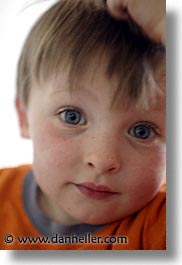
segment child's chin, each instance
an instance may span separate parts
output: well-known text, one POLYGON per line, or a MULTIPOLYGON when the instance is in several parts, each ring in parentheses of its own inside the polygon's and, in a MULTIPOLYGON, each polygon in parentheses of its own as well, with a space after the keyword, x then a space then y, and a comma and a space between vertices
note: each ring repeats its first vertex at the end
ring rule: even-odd
POLYGON ((107 217, 103 218, 105 217, 92 216, 88 216, 84 218, 82 217, 83 218, 79 218, 80 223, 83 223, 91 225, 99 225, 113 223, 111 222, 117 221, 117 220, 110 217, 107 217))

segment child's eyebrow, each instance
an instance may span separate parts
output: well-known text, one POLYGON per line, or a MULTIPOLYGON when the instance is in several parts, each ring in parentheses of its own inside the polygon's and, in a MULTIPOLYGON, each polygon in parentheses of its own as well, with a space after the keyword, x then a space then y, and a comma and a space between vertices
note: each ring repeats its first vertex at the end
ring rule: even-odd
POLYGON ((142 107, 134 107, 134 105, 131 109, 129 106, 123 106, 119 107, 118 103, 117 106, 113 107, 113 105, 111 105, 110 110, 113 110, 117 112, 123 111, 121 112, 124 113, 133 115, 137 116, 135 115, 142 115, 146 116, 155 115, 159 116, 161 115, 165 115, 166 111, 165 112, 165 107, 163 104, 162 106, 160 105, 147 109, 145 109, 142 107))
POLYGON ((150 115, 151 111, 153 113, 159 114, 163 112, 166 112, 166 98, 164 95, 163 100, 162 98, 159 102, 152 106, 149 106, 148 109, 143 109, 142 111, 142 108, 138 108, 139 111, 142 112, 147 113, 145 114, 149 113, 150 115))
POLYGON ((97 96, 93 92, 86 88, 82 86, 78 85, 77 84, 77 88, 73 88, 69 86, 67 86, 65 85, 64 87, 58 86, 53 89, 51 89, 50 93, 49 91, 49 96, 57 96, 59 94, 63 93, 67 94, 71 97, 81 97, 83 94, 83 96, 93 100, 95 101, 99 101, 98 100, 97 96))
POLYGON ((48 94, 50 95, 48 96, 56 95, 62 93, 69 93, 69 89, 63 88, 65 89, 57 88, 55 89, 51 89, 48 94))

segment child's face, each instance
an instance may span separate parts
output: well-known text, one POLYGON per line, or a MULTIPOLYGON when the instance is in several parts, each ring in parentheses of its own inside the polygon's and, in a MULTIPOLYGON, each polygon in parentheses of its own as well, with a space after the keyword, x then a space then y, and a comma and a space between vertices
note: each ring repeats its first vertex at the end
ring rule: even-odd
POLYGON ((122 102, 112 105, 112 88, 115 83, 114 78, 110 80, 104 75, 105 65, 104 60, 93 74, 94 65, 90 66, 89 70, 80 81, 78 89, 71 92, 69 90, 66 72, 60 73, 59 80, 47 83, 42 87, 32 89, 29 105, 26 115, 28 122, 27 129, 33 142, 34 154, 33 168, 37 182, 43 191, 38 198, 42 207, 50 217, 65 224, 87 223, 96 224, 109 223, 131 214, 146 205, 157 194, 165 175, 165 95, 158 95, 156 103, 147 110, 133 108, 125 109, 122 102))

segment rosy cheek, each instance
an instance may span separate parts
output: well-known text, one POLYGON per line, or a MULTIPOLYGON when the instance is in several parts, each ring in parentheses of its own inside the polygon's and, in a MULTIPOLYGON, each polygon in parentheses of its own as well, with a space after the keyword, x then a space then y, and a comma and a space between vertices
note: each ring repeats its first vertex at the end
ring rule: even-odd
POLYGON ((160 174, 164 175, 165 174, 166 166, 166 149, 164 145, 157 153, 156 151, 156 155, 155 160, 153 164, 153 165, 156 169, 156 171, 160 174))
MULTIPOLYGON (((142 186, 144 190, 148 192, 148 191, 153 189, 155 190, 161 183, 165 176, 165 171, 166 155, 165 148, 162 147, 149 152, 149 150, 145 156, 138 156, 133 165, 133 176, 135 176, 135 183, 136 185, 140 190, 142 186)), ((129 170, 131 173, 131 166, 129 170)))
POLYGON ((33 138, 34 146, 34 150, 39 153, 36 155, 42 156, 42 157, 46 163, 47 162, 50 166, 55 166, 57 167, 63 164, 66 165, 66 164, 70 164, 73 160, 77 158, 78 154, 79 147, 79 143, 75 138, 55 127, 51 124, 47 122, 40 128, 38 128, 34 135, 34 140, 33 138))
POLYGON ((166 175, 165 168, 165 153, 162 152, 157 155, 156 156, 153 162, 151 159, 150 172, 149 176, 150 180, 149 191, 151 188, 151 194, 153 190, 154 194, 155 193, 157 192, 165 178, 165 173, 166 175))

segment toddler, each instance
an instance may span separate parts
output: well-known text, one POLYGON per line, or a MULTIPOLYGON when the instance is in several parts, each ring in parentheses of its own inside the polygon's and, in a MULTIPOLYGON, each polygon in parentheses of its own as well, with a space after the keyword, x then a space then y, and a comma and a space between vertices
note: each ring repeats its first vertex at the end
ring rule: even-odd
POLYGON ((18 65, 17 90, 16 105, 22 137, 31 138, 33 145, 33 164, 0 170, 0 198, 1 202, 0 221, 0 249, 88 250, 162 250, 166 249, 165 240, 165 154, 166 150, 165 139, 165 104, 166 100, 165 83, 165 49, 149 40, 131 20, 116 20, 109 15, 104 7, 95 4, 90 0, 60 0, 42 15, 31 31, 25 43, 18 65))

